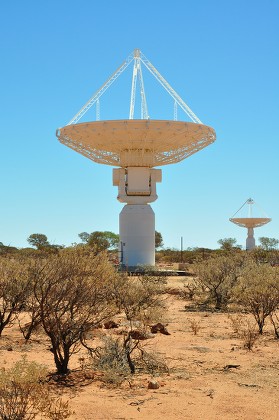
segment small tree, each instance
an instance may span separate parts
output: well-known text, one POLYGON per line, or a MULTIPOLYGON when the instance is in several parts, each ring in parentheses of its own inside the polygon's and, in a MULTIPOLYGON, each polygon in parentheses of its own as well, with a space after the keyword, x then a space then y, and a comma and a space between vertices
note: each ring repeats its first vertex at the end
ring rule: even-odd
POLYGON ((234 292, 237 300, 241 305, 253 315, 258 325, 259 333, 262 334, 266 318, 274 312, 279 303, 278 274, 276 270, 267 264, 258 265, 252 262, 244 270, 238 285, 234 292))
POLYGON ((37 261, 32 271, 34 287, 34 293, 40 309, 40 316, 43 328, 51 341, 55 364, 59 374, 67 374, 70 356, 78 350, 80 342, 88 331, 94 328, 101 322, 111 316, 117 311, 111 303, 109 291, 115 272, 108 262, 104 254, 94 255, 89 251, 85 252, 81 249, 75 249, 68 251, 63 251, 59 256, 51 256, 45 262, 37 261))
POLYGON ((42 249, 46 247, 50 246, 46 235, 37 233, 33 233, 35 234, 31 234, 27 239, 28 243, 32 246, 36 247, 38 249, 42 249))
POLYGON ((27 290, 25 298, 24 306, 25 312, 26 310, 25 316, 29 317, 30 321, 26 323, 26 322, 22 324, 20 316, 18 320, 19 327, 26 341, 30 339, 32 334, 41 324, 41 316, 40 307, 38 302, 34 294, 34 288, 33 277, 31 274, 27 281, 27 290))
POLYGON ((78 235, 81 238, 82 242, 90 246, 95 248, 97 252, 100 252, 109 249, 115 249, 118 247, 119 239, 119 235, 109 231, 96 231, 91 233, 83 232, 78 235))
POLYGON ((267 251, 275 250, 278 247, 279 241, 278 239, 265 237, 260 237, 259 240, 260 243, 262 248, 267 251))
POLYGON ((218 256, 195 264, 192 268, 196 274, 195 282, 200 285, 201 289, 208 294, 208 302, 212 301, 215 305, 215 309, 220 309, 228 304, 232 295, 232 291, 238 280, 240 273, 240 269, 243 263, 243 259, 237 256, 231 257, 218 256))
POLYGON ((144 355, 140 343, 141 339, 146 336, 146 332, 147 328, 151 323, 162 319, 163 311, 165 307, 162 295, 165 288, 165 278, 154 277, 147 274, 139 277, 128 277, 124 274, 117 278, 113 285, 113 293, 116 304, 120 311, 123 312, 129 324, 128 330, 123 337, 123 348, 126 355, 126 359, 131 373, 134 374, 136 368, 135 361, 131 355, 137 350, 144 355))
POLYGON ((82 233, 78 234, 79 238, 81 239, 83 243, 87 244, 90 236, 90 234, 86 232, 80 232, 82 233))
POLYGON ((103 233, 105 238, 109 241, 109 249, 114 250, 118 248, 119 242, 119 235, 114 233, 110 231, 104 231, 103 233))
POLYGON ((279 314, 274 311, 270 316, 270 320, 272 324, 274 329, 274 333, 276 338, 279 339, 279 314))
POLYGON ((107 250, 110 246, 110 243, 106 236, 105 236, 103 232, 95 231, 96 232, 91 233, 88 240, 88 245, 95 248, 97 253, 100 252, 107 250))
POLYGON ((25 302, 28 289, 27 274, 27 268, 23 261, 6 259, 2 258, 0 261, 0 337, 5 327, 12 325, 17 315, 21 310, 25 302))
POLYGON ((155 232, 155 249, 160 248, 164 246, 163 239, 163 238, 160 232, 156 231, 155 232))
POLYGON ((220 239, 217 241, 220 246, 220 249, 227 251, 230 251, 237 247, 239 248, 240 247, 236 245, 237 241, 235 238, 223 238, 225 239, 220 239))

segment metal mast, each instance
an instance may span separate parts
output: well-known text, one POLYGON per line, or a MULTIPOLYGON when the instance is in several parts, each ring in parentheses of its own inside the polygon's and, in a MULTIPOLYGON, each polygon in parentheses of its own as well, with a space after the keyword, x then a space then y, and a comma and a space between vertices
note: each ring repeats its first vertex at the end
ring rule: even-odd
POLYGON ((135 58, 133 70, 132 80, 131 93, 130 106, 129 119, 133 119, 134 115, 134 110, 136 91, 136 85, 137 81, 138 67, 140 64, 138 59, 136 58, 135 58))
POLYGON ((174 121, 177 121, 177 103, 175 99, 174 104, 174 121))
POLYGON ((96 121, 99 121, 100 119, 100 102, 99 97, 96 101, 96 121))
POLYGON ((130 107, 129 119, 133 119, 134 117, 134 111, 136 95, 137 76, 139 76, 140 85, 141 105, 141 119, 148 119, 148 112, 146 99, 143 79, 141 66, 140 61, 140 50, 136 49, 135 51, 134 49, 134 64, 132 80, 131 94, 130 107))
POLYGON ((139 75, 140 85, 141 103, 141 119, 149 119, 148 110, 147 105, 145 92, 144 85, 143 77, 142 72, 141 66, 139 66, 139 75))
POLYGON ((253 199, 249 198, 247 201, 247 203, 249 207, 249 218, 253 217, 252 216, 252 206, 254 203, 253 199))

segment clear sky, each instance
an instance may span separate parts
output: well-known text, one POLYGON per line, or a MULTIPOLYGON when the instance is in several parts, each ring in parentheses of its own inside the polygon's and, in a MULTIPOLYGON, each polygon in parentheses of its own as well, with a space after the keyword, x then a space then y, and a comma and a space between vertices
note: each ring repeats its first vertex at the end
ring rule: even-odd
MULTIPOLYGON (((163 167, 163 181, 157 188, 159 198, 152 206, 156 215, 156 228, 162 235, 166 247, 180 248, 180 238, 183 237, 183 246, 218 248, 218 239, 232 237, 245 247, 246 231, 228 220, 248 198, 252 197, 272 220, 269 224, 256 230, 255 237, 265 236, 279 238, 279 216, 278 171, 279 145, 278 124, 279 102, 279 0, 143 0, 139 2, 106 0, 69 0, 27 1, 15 0, 10 2, 2 2, 0 16, 0 111, 1 130, 0 169, 1 191, 0 222, 0 241, 7 245, 22 247, 28 246, 26 239, 31 233, 45 233, 51 243, 69 245, 80 240, 77 233, 108 230, 118 233, 118 216, 122 206, 116 199, 117 189, 112 186, 112 167, 97 164, 59 143, 55 135, 56 129, 65 125, 133 50, 139 48, 204 123, 216 129, 217 139, 215 143, 178 164, 163 167)), ((116 100, 117 80, 101 101, 101 119, 129 118, 129 98, 121 92, 127 78, 127 90, 130 85, 132 67, 128 67, 119 84, 120 94, 116 100)), ((172 108, 156 94, 159 85, 147 82, 146 93, 151 112, 150 118, 173 118, 172 108)), ((95 111, 93 107, 86 115, 87 120, 95 120, 95 111)), ((177 119, 187 119, 180 111, 177 119)))

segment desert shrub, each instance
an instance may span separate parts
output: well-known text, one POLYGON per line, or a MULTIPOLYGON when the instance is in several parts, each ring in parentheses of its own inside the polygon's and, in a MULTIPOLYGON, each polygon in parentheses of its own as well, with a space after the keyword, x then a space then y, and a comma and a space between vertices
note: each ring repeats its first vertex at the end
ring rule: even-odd
POLYGON ((57 255, 51 255, 46 260, 36 261, 30 274, 34 285, 34 295, 40 310, 39 314, 44 331, 50 339, 56 367, 58 373, 63 374, 68 373, 68 366, 71 355, 78 351, 80 343, 88 331, 116 313, 118 309, 113 305, 110 290, 110 285, 116 273, 107 260, 106 255, 101 253, 97 255, 87 250, 85 252, 80 248, 62 252, 57 255))
POLYGON ((278 271, 269 265, 267 264, 261 264, 259 265, 251 261, 245 268, 242 273, 240 281, 234 291, 235 298, 240 305, 247 311, 253 315, 257 323, 260 335, 262 334, 266 318, 272 314, 278 306, 279 302, 278 271))
POLYGON ((137 369, 142 371, 143 373, 147 373, 153 375, 163 373, 169 373, 169 369, 163 357, 157 353, 153 351, 146 351, 143 346, 139 346, 136 353, 135 357, 137 369))
MULTIPOLYGON (((20 331, 27 342, 30 339, 32 334, 39 331, 41 326, 40 307, 34 293, 34 286, 33 269, 34 265, 38 264, 35 259, 26 257, 21 259, 24 261, 27 266, 27 278, 26 291, 23 310, 24 312, 24 317, 18 316, 17 319, 20 331)), ((45 260, 42 257, 41 261, 45 260)), ((35 252, 40 252, 39 250, 35 252)))
MULTIPOLYGON (((270 318, 271 324, 273 325, 274 329, 275 337, 278 338, 279 338, 279 321, 278 306, 272 313, 271 311, 270 318)), ((274 282, 274 286, 276 294, 279 295, 279 269, 276 265, 273 269, 274 272, 276 277, 276 281, 274 282)))
POLYGON ((164 302, 163 293, 165 290, 165 277, 161 278, 160 276, 152 276, 146 275, 135 277, 127 277, 125 274, 115 279, 113 286, 113 293, 116 304, 120 311, 123 311, 127 320, 129 321, 131 328, 136 324, 141 323, 141 327, 145 327, 152 322, 158 320, 159 310, 161 310, 161 316, 165 307, 164 302))
POLYGON ((253 260, 255 262, 259 264, 266 263, 270 264, 272 266, 278 265, 279 263, 279 251, 274 249, 269 249, 269 250, 264 247, 259 246, 253 249, 254 250, 249 251, 250 256, 253 260))
POLYGON ((109 336, 103 338, 102 344, 97 348, 90 352, 92 359, 92 366, 96 369, 100 370, 103 374, 103 378, 104 382, 112 384, 117 385, 123 382, 130 374, 130 370, 127 361, 125 350, 122 343, 123 338, 113 338, 109 336))
POLYGON ((1 258, 0 261, 0 337, 5 327, 11 326, 15 320, 17 315, 23 309, 28 289, 28 283, 27 264, 17 259, 1 258))
MULTIPOLYGON (((131 370, 127 358, 127 345, 122 344, 126 337, 118 337, 114 338, 110 336, 103 338, 103 344, 92 352, 91 353, 93 368, 100 370, 103 374, 102 378, 104 382, 115 385, 118 385, 125 380, 131 380, 131 370)), ((139 340, 134 342, 133 357, 133 362, 137 369, 143 373, 148 373, 153 375, 156 373, 168 372, 168 368, 163 358, 151 351, 146 351, 139 340)))
POLYGON ((193 319, 187 319, 187 320, 189 324, 190 328, 194 335, 198 335, 196 334, 200 331, 201 327, 201 320, 197 321, 199 320, 193 319))
POLYGON ((163 293, 165 289, 165 279, 158 276, 154 276, 146 274, 134 277, 128 277, 124 274, 115 278, 112 284, 114 300, 119 312, 123 313, 127 327, 123 334, 123 338, 121 343, 126 362, 132 374, 134 374, 136 369, 136 360, 133 356, 142 348, 141 340, 148 338, 148 329, 151 324, 162 319, 165 307, 163 293))
POLYGON ((207 297, 206 303, 212 303, 215 305, 215 309, 221 309, 227 306, 232 297, 232 289, 236 286, 241 270, 243 263, 243 256, 236 254, 229 257, 227 256, 218 256, 201 262, 194 265, 193 269, 196 274, 195 281, 200 287, 201 292, 206 293, 207 297))
POLYGON ((272 325, 273 325, 275 337, 278 339, 279 339, 279 317, 278 312, 274 311, 270 316, 270 320, 272 325))
POLYGON ((188 299, 193 300, 195 296, 198 292, 199 288, 199 285, 194 281, 190 282, 187 282, 183 287, 182 296, 186 299, 188 299))
POLYGON ((259 332, 258 332, 256 327, 255 322, 251 322, 245 315, 241 314, 231 315, 229 313, 228 318, 231 323, 232 328, 235 335, 242 340, 243 346, 245 348, 251 351, 256 341, 259 337, 259 332))
POLYGON ((34 296, 32 292, 27 298, 25 304, 25 311, 26 311, 25 315, 27 315, 29 319, 29 322, 25 322, 23 323, 20 318, 19 316, 18 318, 18 322, 19 328, 22 334, 26 341, 30 339, 32 334, 38 332, 39 328, 41 325, 41 320, 40 309, 39 305, 34 296))
POLYGON ((234 315, 228 314, 228 318, 231 323, 232 328, 235 335, 236 334, 238 337, 240 334, 241 330, 243 326, 244 318, 242 314, 238 314, 234 315))
POLYGON ((256 328, 255 324, 250 322, 249 320, 245 320, 247 321, 243 322, 242 326, 239 331, 240 338, 241 338, 243 343, 243 347, 251 351, 256 341, 259 337, 259 333, 256 328))
POLYGON ((68 418, 71 413, 68 406, 68 402, 64 402, 59 398, 53 396, 49 387, 44 382, 47 368, 34 362, 27 362, 24 358, 15 364, 12 368, 8 369, 2 368, 0 378, 0 419, 5 420, 32 420, 40 416, 54 420, 60 420, 68 418))

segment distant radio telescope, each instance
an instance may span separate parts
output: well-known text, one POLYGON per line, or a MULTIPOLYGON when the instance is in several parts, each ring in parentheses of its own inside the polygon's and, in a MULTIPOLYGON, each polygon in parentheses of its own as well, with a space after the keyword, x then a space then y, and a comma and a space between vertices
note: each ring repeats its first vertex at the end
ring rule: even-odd
POLYGON ((139 265, 155 265, 155 215, 149 203, 153 202, 157 199, 156 188, 156 183, 162 180, 161 169, 155 169, 155 167, 179 162, 214 142, 216 137, 214 129, 203 124, 155 68, 137 48, 113 74, 74 117, 67 125, 57 130, 56 134, 60 142, 87 157, 95 162, 118 167, 113 169, 113 185, 118 187, 118 194, 117 199, 122 203, 126 203, 120 214, 119 225, 120 242, 119 246, 121 266, 132 269, 139 265), (99 121, 99 100, 102 95, 113 82, 128 66, 134 60, 130 105, 129 119, 99 121), (174 101, 174 120, 154 120, 150 119, 147 108, 142 72, 141 63, 146 67, 172 97, 174 101), (97 121, 91 122, 77 123, 93 104, 96 104, 97 121), (134 119, 134 112, 137 81, 139 79, 141 104, 141 119, 134 119), (192 122, 177 121, 177 105, 191 118, 192 122))
POLYGON ((253 199, 249 198, 234 215, 233 217, 229 219, 232 222, 238 225, 238 226, 247 228, 246 250, 250 250, 254 248, 255 248, 254 228, 263 226, 263 225, 268 223, 272 220, 271 219, 266 217, 253 217, 252 214, 252 207, 255 203, 253 199), (248 217, 235 217, 246 204, 248 205, 248 217))

